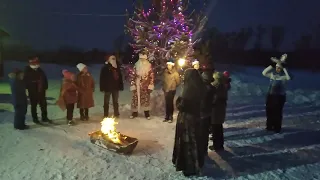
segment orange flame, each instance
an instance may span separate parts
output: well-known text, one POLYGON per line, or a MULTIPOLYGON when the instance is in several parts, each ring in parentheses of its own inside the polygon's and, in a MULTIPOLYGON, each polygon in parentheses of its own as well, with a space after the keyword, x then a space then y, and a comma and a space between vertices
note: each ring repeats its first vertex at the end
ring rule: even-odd
POLYGON ((120 135, 120 133, 116 132, 116 130, 115 125, 119 123, 115 122, 115 119, 113 118, 104 118, 102 122, 101 123, 102 127, 101 125, 101 132, 106 135, 107 135, 110 140, 115 143, 120 144, 121 144, 120 135))

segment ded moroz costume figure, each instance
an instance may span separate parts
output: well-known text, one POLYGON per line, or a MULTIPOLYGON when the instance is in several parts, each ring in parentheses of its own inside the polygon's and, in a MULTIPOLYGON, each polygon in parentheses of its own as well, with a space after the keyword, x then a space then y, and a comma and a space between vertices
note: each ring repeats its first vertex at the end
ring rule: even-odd
POLYGON ((130 75, 130 91, 132 91, 132 99, 131 108, 132 114, 130 117, 131 119, 137 117, 139 111, 144 111, 145 118, 146 117, 149 121, 150 117, 150 113, 149 113, 151 109, 150 102, 150 95, 151 93, 154 89, 154 74, 151 63, 147 59, 148 57, 146 52, 143 52, 139 54, 139 59, 135 64, 134 68, 131 74, 130 75))
POLYGON ((287 55, 285 54, 283 55, 282 55, 280 59, 279 59, 272 57, 271 59, 275 64, 275 71, 274 69, 274 65, 271 65, 267 67, 267 68, 263 70, 262 75, 270 79, 270 83, 267 96, 266 99, 266 114, 267 118, 266 127, 267 125, 266 130, 270 131, 274 131, 277 133, 281 132, 282 120, 283 108, 286 101, 286 91, 285 87, 288 80, 292 80, 288 73, 284 65, 287 55))

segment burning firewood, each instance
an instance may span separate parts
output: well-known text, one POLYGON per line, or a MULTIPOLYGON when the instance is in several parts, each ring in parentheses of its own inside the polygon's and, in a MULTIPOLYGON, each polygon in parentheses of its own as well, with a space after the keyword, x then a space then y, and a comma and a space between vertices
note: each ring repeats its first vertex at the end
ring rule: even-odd
POLYGON ((119 132, 116 131, 115 125, 119 123, 115 122, 114 118, 104 118, 102 122, 101 123, 101 130, 94 132, 89 134, 90 138, 90 141, 94 144, 107 149, 110 150, 115 151, 118 153, 128 154, 132 153, 138 142, 139 141, 135 138, 130 137, 124 135, 119 132))

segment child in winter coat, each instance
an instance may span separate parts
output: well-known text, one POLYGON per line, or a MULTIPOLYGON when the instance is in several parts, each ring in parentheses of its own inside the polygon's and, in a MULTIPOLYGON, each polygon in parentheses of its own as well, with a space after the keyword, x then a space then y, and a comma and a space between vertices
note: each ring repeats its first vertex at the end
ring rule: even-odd
POLYGON ((62 71, 63 77, 59 99, 56 104, 64 111, 65 110, 67 110, 67 117, 68 125, 72 125, 74 124, 73 117, 74 106, 77 101, 78 97, 78 88, 76 84, 75 83, 75 75, 72 73, 66 70, 64 70, 62 71))
POLYGON ((231 82, 230 73, 228 71, 224 71, 223 75, 226 82, 225 81, 226 85, 226 88, 229 90, 231 87, 231 82))
POLYGON ((24 130, 29 128, 30 127, 25 124, 25 116, 27 112, 27 108, 28 104, 27 99, 25 84, 23 80, 24 73, 20 70, 18 70, 18 69, 8 75, 11 89, 12 100, 12 104, 14 108, 14 128, 20 130, 24 130))
MULTIPOLYGON (((204 71, 202 74, 202 79, 206 87, 203 100, 202 100, 200 113, 201 119, 200 124, 202 132, 201 133, 201 138, 202 142, 201 144, 201 148, 204 152, 200 155, 202 155, 206 156, 208 153, 208 144, 210 131, 211 119, 212 104, 213 92, 213 87, 211 84, 213 80, 213 70, 209 69, 204 71)), ((200 162, 198 163, 202 164, 205 162, 200 162)), ((205 158, 201 158, 202 161, 205 158)))
POLYGON ((263 70, 262 75, 270 79, 270 83, 266 100, 266 114, 267 118, 266 127, 267 125, 266 130, 271 131, 276 131, 274 132, 279 133, 281 132, 282 124, 282 120, 283 108, 286 101, 286 91, 285 86, 287 81, 292 79, 291 78, 287 71, 284 67, 284 63, 287 56, 286 57, 286 54, 282 55, 282 56, 280 60, 279 60, 275 58, 271 58, 275 63, 275 70, 273 65, 268 66, 267 68, 263 70))
POLYGON ((226 81, 222 73, 218 72, 214 72, 213 77, 214 81, 211 83, 213 87, 213 94, 212 107, 211 122, 211 126, 213 145, 208 147, 210 150, 219 151, 224 150, 223 144, 224 145, 223 124, 225 121, 228 96, 228 90, 225 83, 226 81))
POLYGON ((77 66, 77 67, 80 72, 77 76, 76 81, 76 83, 79 88, 78 101, 77 106, 80 110, 80 120, 84 120, 85 121, 89 120, 89 116, 88 114, 89 112, 89 108, 94 107, 94 102, 93 93, 95 88, 95 84, 94 80, 92 76, 88 71, 87 67, 85 64, 79 63, 77 66))

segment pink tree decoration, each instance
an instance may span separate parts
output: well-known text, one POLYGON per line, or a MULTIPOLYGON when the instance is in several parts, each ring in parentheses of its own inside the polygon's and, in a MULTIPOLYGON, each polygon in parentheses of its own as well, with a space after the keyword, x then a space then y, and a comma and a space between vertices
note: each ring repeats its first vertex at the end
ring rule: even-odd
POLYGON ((207 17, 200 12, 196 14, 194 10, 187 16, 187 8, 189 4, 189 0, 163 0, 159 1, 153 1, 152 8, 145 10, 142 4, 143 3, 136 5, 133 16, 128 18, 127 24, 125 26, 125 32, 133 38, 133 43, 129 44, 133 47, 135 53, 139 53, 142 49, 146 49, 149 53, 150 61, 155 65, 164 65, 167 59, 171 57, 176 59, 183 58, 188 59, 193 53, 193 46, 201 39, 193 34, 201 32, 207 21, 207 17))

